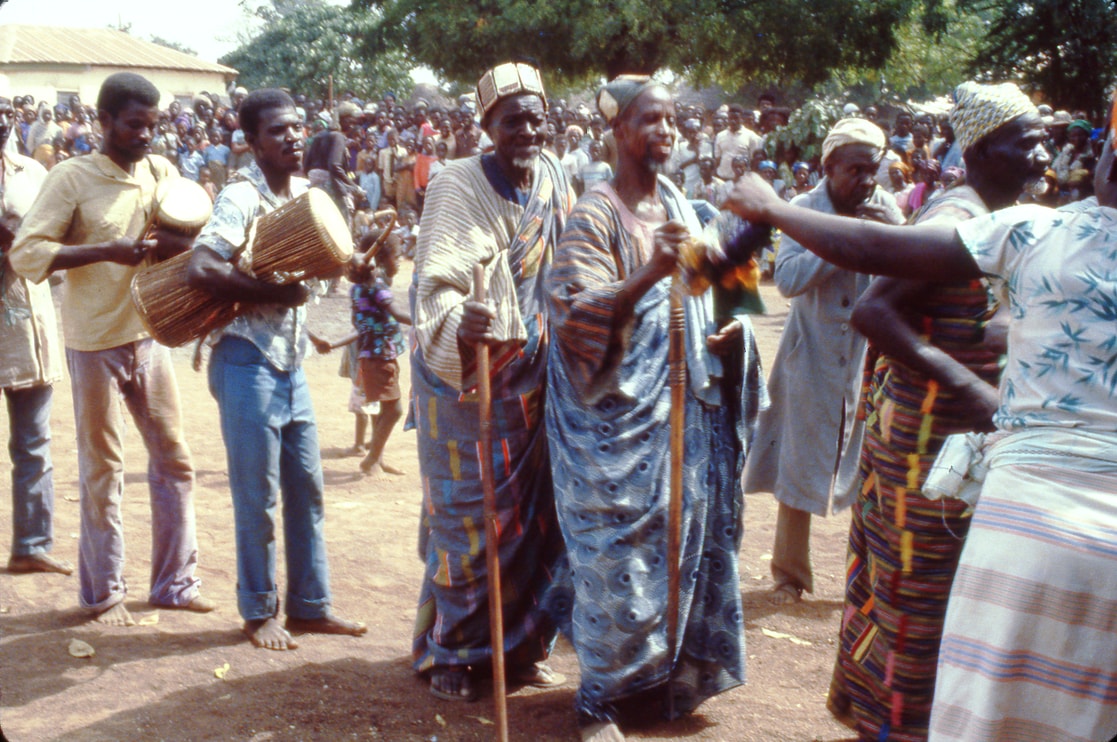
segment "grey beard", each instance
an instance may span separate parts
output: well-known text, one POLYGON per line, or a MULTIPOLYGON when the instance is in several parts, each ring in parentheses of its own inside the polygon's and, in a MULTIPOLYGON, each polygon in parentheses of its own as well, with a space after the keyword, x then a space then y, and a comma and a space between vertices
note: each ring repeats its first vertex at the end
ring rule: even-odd
POLYGON ((533 170, 538 156, 534 156, 529 158, 514 158, 512 162, 515 167, 525 170, 533 170))
POLYGON ((665 162, 660 162, 649 156, 644 158, 644 164, 647 169, 657 175, 665 175, 667 163, 665 162))
POLYGON ((1034 197, 1044 196, 1047 193, 1049 186, 1045 178, 1037 176, 1028 179, 1025 184, 1024 188, 1024 192, 1034 197))

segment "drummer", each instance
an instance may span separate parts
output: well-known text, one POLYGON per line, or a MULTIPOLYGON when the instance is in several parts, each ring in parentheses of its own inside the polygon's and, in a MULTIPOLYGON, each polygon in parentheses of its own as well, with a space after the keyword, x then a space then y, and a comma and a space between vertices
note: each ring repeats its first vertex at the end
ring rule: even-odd
POLYGON ((280 90, 266 89, 251 92, 240 105, 240 122, 256 161, 239 172, 243 179, 227 186, 219 193, 211 219, 197 238, 187 274, 190 284, 222 298, 252 306, 219 332, 209 365, 209 383, 218 405, 227 455, 237 543, 237 598, 245 633, 255 646, 273 650, 296 649, 291 633, 318 633, 360 636, 368 630, 363 623, 344 620, 332 614, 324 533, 323 478, 315 419, 306 378, 301 366, 308 342, 306 327, 308 286, 300 283, 278 285, 256 280, 233 265, 258 214, 270 212, 308 190, 308 180, 292 176, 302 165, 303 144, 301 122, 291 98, 280 90), (287 569, 286 624, 278 622, 280 603, 276 585, 274 513, 282 493, 287 569))
POLYGON ((9 259, 16 273, 38 283, 57 270, 68 270, 61 312, 74 407, 78 449, 81 516, 79 546, 80 603, 103 624, 122 626, 135 624, 124 604, 126 593, 121 505, 124 487, 122 398, 131 412, 149 454, 148 476, 152 514, 152 566, 148 599, 152 605, 202 612, 214 610, 216 603, 199 595, 191 457, 183 436, 178 390, 168 350, 150 339, 129 296, 130 280, 153 249, 168 255, 189 248, 189 240, 163 229, 156 240, 140 239, 152 210, 157 182, 180 177, 168 161, 149 152, 158 117, 160 93, 148 80, 134 73, 116 73, 105 79, 96 101, 104 138, 99 152, 61 162, 48 175, 37 199, 25 216, 9 259))

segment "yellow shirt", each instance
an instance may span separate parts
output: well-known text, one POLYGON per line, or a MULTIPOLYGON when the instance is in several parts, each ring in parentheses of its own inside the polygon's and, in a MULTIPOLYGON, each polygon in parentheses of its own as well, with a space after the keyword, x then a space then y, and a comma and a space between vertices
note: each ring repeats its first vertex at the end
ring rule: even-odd
MULTIPOLYGON (((50 273, 49 266, 63 246, 103 243, 123 237, 138 238, 152 211, 157 179, 180 176, 166 159, 153 155, 136 164, 132 175, 122 170, 106 156, 97 152, 60 163, 49 172, 38 197, 25 216, 8 259, 17 273, 38 284, 50 273)), ((63 289, 62 318, 65 346, 80 351, 96 351, 120 346, 149 336, 130 298, 130 284, 133 277, 151 258, 137 266, 100 262, 67 270, 63 289)))

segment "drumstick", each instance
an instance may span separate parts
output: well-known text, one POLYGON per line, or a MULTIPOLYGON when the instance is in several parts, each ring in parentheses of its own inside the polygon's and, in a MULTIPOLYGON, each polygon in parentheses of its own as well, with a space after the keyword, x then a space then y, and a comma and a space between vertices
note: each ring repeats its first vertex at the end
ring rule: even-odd
MULTIPOLYGON (((478 342, 476 346, 479 403, 480 453, 480 470, 483 493, 483 513, 486 537, 486 557, 488 578, 491 644, 493 651, 493 677, 494 699, 498 738, 502 742, 508 742, 508 728, 506 698, 499 547, 499 528, 496 509, 496 500, 492 466, 493 448, 491 422, 492 402, 489 349, 486 343, 478 342)), ((473 269, 473 301, 484 303, 486 298, 484 266, 477 262, 473 269)))
POLYGON ((390 221, 386 227, 366 252, 364 258, 364 264, 366 267, 371 265, 376 255, 396 225, 397 221, 397 212, 393 209, 379 211, 374 213, 374 220, 386 216, 390 216, 390 221))
POLYGON ((162 197, 154 201, 152 212, 140 233, 142 235, 141 239, 147 239, 147 236, 154 226, 158 219, 163 200, 167 197, 166 192, 162 197))
POLYGON ((670 393, 669 434, 670 466, 667 558, 668 574, 668 598, 666 624, 669 676, 667 686, 667 704, 669 719, 674 717, 673 669, 678 631, 681 539, 682 515, 685 420, 686 361, 684 348, 685 334, 685 312, 682 298, 684 288, 680 276, 677 272, 673 279, 670 295, 669 334, 669 383, 670 393))

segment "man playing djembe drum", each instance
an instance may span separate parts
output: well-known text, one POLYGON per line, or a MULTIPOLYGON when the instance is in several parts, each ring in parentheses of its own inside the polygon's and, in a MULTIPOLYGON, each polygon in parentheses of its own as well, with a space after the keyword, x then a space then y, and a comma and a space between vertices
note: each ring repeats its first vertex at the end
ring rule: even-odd
POLYGON ((367 626, 331 616, 324 524, 323 479, 315 418, 301 361, 308 345, 306 326, 308 287, 302 283, 279 285, 255 279, 234 265, 257 215, 273 211, 309 189, 307 180, 291 176, 301 168, 303 149, 301 122, 291 98, 280 90, 266 89, 250 93, 240 106, 240 123, 256 160, 219 193, 211 219, 196 240, 188 271, 190 285, 251 307, 218 332, 210 362, 209 384, 219 408, 233 502, 237 550, 237 598, 245 632, 256 647, 278 650, 297 648, 289 632, 364 635, 367 626), (278 621, 279 602, 275 579, 275 507, 282 491, 288 581, 285 628, 278 621))
POLYGON ((105 79, 96 101, 104 138, 100 151, 62 162, 49 173, 38 196, 25 217, 8 260, 16 273, 34 282, 42 282, 52 271, 67 270, 62 315, 68 367, 72 385, 79 463, 81 518, 79 547, 80 601, 102 624, 134 625, 125 605, 124 548, 121 508, 124 484, 122 399, 131 413, 149 454, 148 474, 152 515, 152 564, 149 600, 152 605, 203 612, 214 610, 214 602, 200 596, 195 571, 198 559, 193 502, 193 467, 183 434, 177 386, 168 350, 151 339, 129 297, 129 285, 139 266, 153 250, 164 256, 187 249, 189 242, 163 229, 154 240, 143 239, 158 181, 179 176, 170 162, 149 152, 158 118, 160 93, 148 80, 134 73, 117 73, 105 79))

